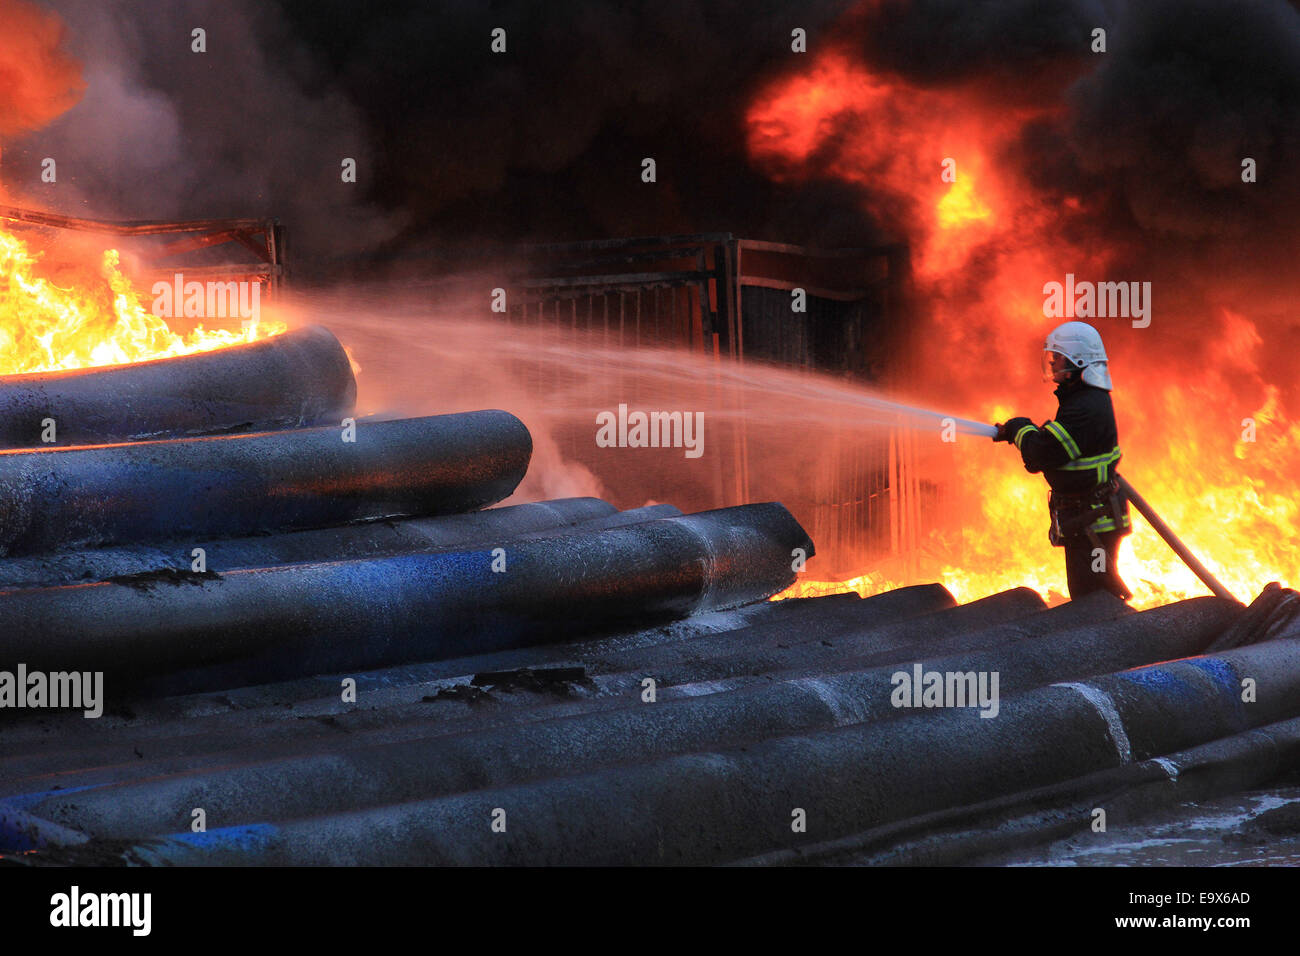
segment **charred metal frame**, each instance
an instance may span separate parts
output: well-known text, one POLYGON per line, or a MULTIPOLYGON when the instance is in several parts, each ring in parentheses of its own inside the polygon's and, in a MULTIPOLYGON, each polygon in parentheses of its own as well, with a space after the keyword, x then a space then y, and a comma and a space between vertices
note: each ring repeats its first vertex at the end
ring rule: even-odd
POLYGON ((909 271, 908 247, 901 244, 832 250, 738 238, 728 232, 602 240, 526 246, 523 251, 536 265, 516 280, 511 315, 517 319, 536 318, 558 324, 567 319, 571 328, 610 329, 609 303, 597 314, 592 298, 619 295, 618 327, 625 336, 628 322, 633 322, 633 345, 640 345, 643 311, 659 317, 665 308, 657 295, 667 289, 687 289, 690 294, 668 302, 668 330, 679 344, 740 360, 746 358, 744 289, 805 289, 809 298, 840 302, 861 302, 876 292, 882 303, 882 318, 899 318, 909 271), (588 299, 585 317, 579 313, 578 299, 588 299), (642 301, 645 292, 657 294, 653 304, 642 301), (568 316, 562 314, 561 302, 569 302, 568 316), (629 315, 628 296, 634 296, 629 315))
MULTIPOLYGON (((186 275, 197 279, 223 279, 261 282, 265 294, 272 295, 282 287, 285 274, 284 263, 285 231, 278 219, 214 219, 183 221, 112 221, 78 218, 0 204, 0 220, 30 226, 135 238, 150 237, 174 237, 154 251, 158 260, 232 242, 250 253, 258 261, 186 266, 182 269, 186 275)), ((137 277, 141 280, 168 277, 180 267, 158 264, 137 277)))

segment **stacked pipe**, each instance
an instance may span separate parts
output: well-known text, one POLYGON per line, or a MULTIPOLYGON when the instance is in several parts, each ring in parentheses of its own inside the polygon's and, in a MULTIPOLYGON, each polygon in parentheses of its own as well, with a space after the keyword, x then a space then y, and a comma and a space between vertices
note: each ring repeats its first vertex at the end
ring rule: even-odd
MULTIPOLYGON (((691 719, 694 699, 588 719, 592 729, 574 728, 573 719, 517 727, 495 744, 489 734, 401 743, 393 747, 196 774, 71 797, 49 796, 38 808, 57 823, 63 805, 108 833, 137 835, 198 793, 221 801, 238 824, 195 838, 181 833, 137 848, 142 858, 158 862, 310 864, 377 861, 494 864, 520 861, 543 864, 713 863, 885 826, 917 814, 932 813, 1169 755, 1294 717, 1300 705, 1300 643, 1291 639, 1072 682, 1068 654, 1053 668, 1039 658, 1022 671, 1005 654, 1002 661, 1017 678, 997 720, 959 709, 911 716, 844 712, 844 698, 816 700, 825 678, 790 688, 810 698, 804 712, 768 699, 713 701, 708 713, 691 719), (324 815, 307 782, 314 779, 345 780, 349 796, 324 815), (1241 681, 1251 674, 1270 674, 1269 700, 1252 709, 1240 706, 1241 681), (260 796, 292 780, 296 794, 284 819, 268 819, 260 796), (512 822, 504 837, 484 824, 500 808, 512 822), (807 818, 809 838, 789 826, 795 811, 807 818)), ((1157 616, 1151 631, 1174 643, 1155 652, 1202 647, 1240 610, 1212 598, 1131 617, 1157 616)), ((1127 634, 1089 635, 1129 660, 1141 653, 1131 642, 1137 628, 1127 624, 1127 634)))
POLYGON ((1266 779, 1258 749, 1280 739, 1300 708, 1300 631, 1283 628, 1272 639, 1213 656, 1196 657, 1246 616, 1235 602, 1207 597, 1135 614, 1105 596, 1048 610, 1018 590, 958 608, 937 589, 917 588, 864 600, 844 596, 700 617, 693 636, 649 631, 558 648, 479 655, 438 665, 445 675, 567 655, 597 666, 595 696, 531 705, 507 718, 447 701, 455 715, 381 719, 341 738, 339 721, 320 741, 234 752, 235 736, 209 753, 117 768, 87 761, 84 773, 58 775, 61 792, 51 792, 40 774, 8 784, 0 799, 16 821, 66 850, 78 841, 136 841, 127 858, 156 863, 713 863, 753 856, 759 861, 791 862, 837 841, 887 841, 916 820, 945 819, 1055 791, 1091 795, 1090 774, 1150 786, 1157 758, 1197 768, 1222 759, 1250 765, 1248 780, 1266 779), (891 674, 915 660, 928 670, 997 668, 1006 694, 996 720, 963 710, 907 711, 890 706, 891 674), (787 625, 801 617, 816 622, 806 643, 843 648, 842 667, 814 658, 784 658, 779 643, 800 641, 787 625), (687 674, 729 673, 762 679, 685 682, 650 706, 641 683, 675 665, 687 674), (216 826, 203 835, 182 834, 188 808, 202 804, 216 826), (1243 707, 1240 682, 1250 675, 1268 675, 1267 698, 1243 707), (691 671, 677 654, 685 644, 718 669, 691 671), (510 815, 506 836, 482 824, 498 808, 510 815), (790 812, 807 814, 807 836, 790 831, 790 812), (928 656, 934 633, 945 633, 942 653, 928 656), (767 629, 785 622, 785 642, 767 629))
POLYGON ((118 366, 11 376, 0 378, 0 448, 29 447, 45 444, 82 445, 191 434, 204 434, 333 423, 350 414, 356 398, 356 384, 349 358, 335 337, 323 327, 311 326, 253 343, 199 354, 118 366))
POLYGON ((39 420, 53 419, 59 441, 116 443, 45 445, 0 452, 0 665, 24 664, 28 669, 100 671, 113 686, 136 694, 219 687, 533 644, 590 631, 630 615, 663 620, 763 599, 792 582, 791 552, 813 550, 804 532, 780 504, 767 504, 687 516, 666 504, 620 513, 603 501, 576 498, 480 511, 510 496, 526 474, 532 437, 515 415, 493 410, 389 421, 351 419, 356 389, 348 357, 329 331, 314 327, 236 348, 126 367, 0 380, 0 441, 36 446, 39 420))

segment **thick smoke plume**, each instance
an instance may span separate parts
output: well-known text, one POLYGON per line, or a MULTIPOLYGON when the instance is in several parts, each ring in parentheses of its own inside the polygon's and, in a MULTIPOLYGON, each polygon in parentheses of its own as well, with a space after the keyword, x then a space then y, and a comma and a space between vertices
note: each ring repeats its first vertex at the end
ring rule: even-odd
POLYGON ((87 90, 79 105, 11 148, 4 178, 37 201, 62 211, 121 218, 278 215, 290 229, 294 263, 310 272, 345 271, 366 251, 371 263, 445 244, 484 239, 514 241, 719 230, 784 241, 862 244, 880 236, 854 188, 830 179, 790 186, 773 183, 747 160, 744 131, 744 106, 762 81, 802 59, 791 51, 791 30, 804 29, 813 47, 847 2, 632 2, 381 4, 365 10, 338 0, 261 4, 212 0, 162 7, 123 1, 48 0, 67 27, 67 48, 83 64, 87 90), (49 155, 59 160, 59 186, 39 183, 40 160, 49 155), (640 182, 641 160, 649 155, 659 163, 659 182, 651 188, 640 182), (508 53, 492 54, 489 35, 496 26, 507 30, 508 53), (340 161, 357 159, 358 183, 340 183, 340 161), (207 53, 191 52, 191 30, 205 28, 207 53))
MULTIPOLYGON (((50 0, 66 28, 66 47, 83 65, 86 92, 78 104, 76 64, 55 50, 59 22, 23 0, 7 0, 0 70, 18 78, 0 85, 0 134, 7 142, 5 179, 59 208, 126 217, 276 214, 289 224, 299 260, 420 250, 427 242, 583 238, 717 229, 792 242, 865 243, 882 236, 870 187, 809 169, 800 181, 772 181, 746 151, 745 112, 756 91, 773 77, 799 70, 828 45, 843 47, 873 70, 922 88, 974 91, 990 110, 1030 103, 1049 108, 1002 156, 1048 198, 1087 193, 1090 217, 1076 226, 1131 240, 1136 255, 1150 255, 1150 236, 1173 258, 1215 264, 1275 264, 1292 257, 1299 189, 1234 189, 1234 169, 1242 155, 1257 159, 1262 186, 1292 170, 1299 149, 1300 41, 1295 8, 1278 0, 1255 3, 1071 0, 814 2, 632 2, 385 4, 361 13, 350 0, 286 0, 278 5, 206 0, 178 7, 78 0, 50 0), (42 157, 61 158, 58 188, 38 183, 42 157), (661 179, 653 188, 639 182, 640 160, 655 157, 661 179), (1107 30, 1109 51, 1092 55, 1088 35, 1097 27, 1107 30), (358 183, 340 183, 339 162, 358 159, 358 183), (790 52, 790 32, 807 30, 809 54, 790 52), (490 32, 507 30, 507 54, 490 51, 490 32), (58 120, 18 144, 13 137, 66 110, 58 120), (207 30, 207 53, 190 50, 194 28, 207 30)), ((909 224, 883 217, 894 233, 909 224)), ((871 122, 850 112, 843 123, 871 122)))

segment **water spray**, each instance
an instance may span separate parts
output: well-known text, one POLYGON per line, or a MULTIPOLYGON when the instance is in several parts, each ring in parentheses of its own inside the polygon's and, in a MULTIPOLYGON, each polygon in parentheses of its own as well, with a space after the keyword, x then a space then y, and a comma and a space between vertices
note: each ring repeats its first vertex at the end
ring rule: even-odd
MULTIPOLYGON (((991 439, 997 434, 994 425, 894 401, 864 391, 861 384, 836 381, 762 363, 694 362, 678 350, 643 347, 635 352, 635 374, 667 390, 688 382, 707 389, 732 388, 743 394, 754 390, 787 399, 769 414, 770 423, 807 426, 813 417, 820 424, 896 428, 935 433, 946 429, 991 439), (830 410, 812 416, 810 407, 830 410)), ((501 336, 494 333, 489 342, 494 359, 544 362, 552 366, 571 369, 626 368, 631 360, 624 349, 555 334, 540 336, 501 336)), ((1125 478, 1117 477, 1123 494, 1178 556, 1215 595, 1236 599, 1197 559, 1125 478)), ((466 326, 459 315, 437 324, 422 320, 428 334, 423 347, 434 352, 431 361, 453 368, 466 364, 456 337, 466 326)), ((594 411, 578 381, 571 396, 566 388, 555 389, 546 397, 545 415, 565 420, 594 411)), ((749 409, 710 408, 710 417, 746 420, 749 409)), ((346 328, 356 309, 351 307, 332 317, 331 324, 346 328)), ((476 341, 473 356, 481 358, 487 345, 476 341)), ((395 313, 394 322, 405 317, 395 313)))

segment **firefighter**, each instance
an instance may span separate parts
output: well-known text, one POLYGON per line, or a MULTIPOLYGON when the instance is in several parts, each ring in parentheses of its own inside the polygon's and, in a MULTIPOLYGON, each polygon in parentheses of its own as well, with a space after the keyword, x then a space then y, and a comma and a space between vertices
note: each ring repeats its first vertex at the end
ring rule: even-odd
POLYGON ((1099 332, 1087 323, 1072 320, 1055 328, 1047 337, 1042 355, 1044 379, 1054 381, 1059 405, 1055 419, 1040 426, 1021 416, 998 425, 994 440, 1016 444, 1028 472, 1043 474, 1049 485, 1050 542, 1064 548, 1068 589, 1072 600, 1102 588, 1125 600, 1132 596, 1118 574, 1116 562, 1120 540, 1132 530, 1126 500, 1120 492, 1115 474, 1121 455, 1110 391, 1112 387, 1107 358, 1099 332))

